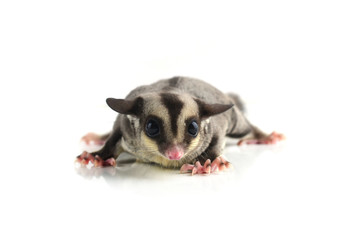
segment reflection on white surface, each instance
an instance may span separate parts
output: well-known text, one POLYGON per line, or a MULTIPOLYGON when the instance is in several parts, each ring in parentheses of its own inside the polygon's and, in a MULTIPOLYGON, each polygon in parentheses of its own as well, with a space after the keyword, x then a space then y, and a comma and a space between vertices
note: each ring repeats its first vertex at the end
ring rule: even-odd
MULTIPOLYGON (((158 166, 144 163, 137 163, 133 161, 120 162, 116 168, 75 168, 76 174, 86 183, 93 183, 97 186, 107 186, 106 200, 113 201, 115 206, 112 213, 120 218, 126 214, 131 214, 135 220, 128 219, 123 223, 132 222, 141 231, 151 223, 157 235, 168 229, 168 223, 179 224, 179 228, 182 235, 188 237, 193 236, 184 229, 195 228, 197 222, 204 221, 220 221, 226 234, 216 231, 209 234, 213 237, 220 237, 227 236, 238 239, 250 238, 255 234, 268 239, 273 238, 299 238, 315 236, 319 238, 332 238, 337 232, 337 219, 331 219, 339 214, 337 184, 339 177, 337 170, 333 169, 324 153, 309 142, 303 143, 289 139, 277 145, 260 145, 242 146, 230 145, 225 148, 224 155, 233 165, 233 170, 209 175, 196 175, 180 174, 178 170, 165 169, 158 166), (327 159, 324 164, 318 161, 319 157, 327 159), (139 222, 148 221, 144 225, 139 222), (162 225, 166 222, 167 226, 162 225)), ((115 218, 114 222, 123 229, 128 228, 115 218)), ((168 239, 176 237, 177 231, 168 233, 168 239)), ((135 236, 139 234, 130 233, 129 236, 135 236)), ((96 198, 91 196, 92 202, 96 198)), ((196 233, 198 237, 203 235, 196 233)))
POLYGON ((165 192, 175 194, 184 192, 189 193, 208 192, 212 190, 222 190, 226 188, 234 186, 235 181, 237 182, 252 164, 263 154, 272 154, 274 158, 276 154, 280 154, 284 149, 284 142, 274 145, 266 145, 244 146, 228 145, 225 150, 224 154, 228 160, 232 163, 232 168, 227 170, 207 175, 199 175, 181 174, 178 169, 168 169, 155 164, 136 162, 132 156, 127 154, 122 154, 117 160, 117 167, 109 167, 101 168, 93 167, 92 163, 87 166, 82 166, 76 163, 75 170, 77 174, 87 180, 98 179, 104 179, 108 185, 116 189, 123 189, 138 193, 150 190, 155 193, 160 193, 165 192), (202 189, 201 184, 206 186, 202 189))
POLYGON ((85 179, 102 178, 110 187, 140 194, 146 194, 151 193, 158 194, 165 193, 169 194, 192 193, 201 191, 202 193, 207 191, 207 189, 201 189, 200 184, 204 183, 209 190, 214 189, 218 189, 221 187, 227 187, 229 181, 232 181, 233 171, 227 171, 217 174, 211 174, 210 176, 192 176, 189 174, 180 174, 179 169, 166 169, 154 164, 134 162, 132 163, 118 163, 117 168, 97 168, 77 167, 76 172, 85 179))

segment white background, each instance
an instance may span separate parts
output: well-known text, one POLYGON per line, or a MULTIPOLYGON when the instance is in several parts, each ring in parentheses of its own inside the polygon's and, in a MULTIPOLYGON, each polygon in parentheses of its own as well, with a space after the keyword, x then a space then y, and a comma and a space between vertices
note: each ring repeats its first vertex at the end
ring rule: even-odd
POLYGON ((339 239, 340 210, 339 205, 339 101, 337 81, 340 77, 340 9, 337 1, 155 1, 5 1, 0 1, 0 38, 1 122, 0 126, 2 158, 0 177, 0 239, 130 239, 139 238, 160 239, 188 238, 248 239, 252 238, 271 239, 339 239), (233 91, 241 95, 247 104, 249 119, 267 132, 274 130, 285 133, 288 140, 275 146, 229 146, 223 154, 234 164, 234 171, 206 176, 190 176, 144 164, 129 164, 116 169, 96 171, 76 169, 73 164, 74 157, 81 152, 80 137, 89 131, 105 133, 111 128, 115 115, 105 104, 106 97, 123 98, 133 87, 176 75, 190 76, 205 80, 226 92, 233 91))

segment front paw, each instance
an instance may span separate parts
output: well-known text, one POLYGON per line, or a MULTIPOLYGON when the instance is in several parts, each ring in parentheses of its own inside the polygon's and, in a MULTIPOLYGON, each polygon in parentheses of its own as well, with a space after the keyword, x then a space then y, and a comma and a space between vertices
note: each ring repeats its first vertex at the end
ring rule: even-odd
POLYGON ((189 164, 185 164, 181 167, 180 172, 181 173, 191 173, 191 175, 200 174, 209 174, 215 172, 226 170, 232 168, 232 167, 231 163, 226 160, 221 156, 219 156, 211 163, 211 159, 206 160, 203 167, 199 161, 196 161, 194 165, 189 164))
POLYGON ((116 162, 114 158, 109 158, 105 160, 104 160, 99 156, 97 155, 93 156, 92 154, 85 151, 83 153, 76 158, 75 162, 77 162, 84 166, 89 164, 90 162, 92 163, 94 167, 102 167, 111 166, 115 167, 116 166, 116 162))

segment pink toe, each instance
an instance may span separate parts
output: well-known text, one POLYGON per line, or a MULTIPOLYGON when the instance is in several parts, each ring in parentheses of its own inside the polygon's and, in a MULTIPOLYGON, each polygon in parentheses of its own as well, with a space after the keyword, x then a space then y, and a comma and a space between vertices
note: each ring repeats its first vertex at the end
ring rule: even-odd
POLYGON ((105 160, 103 165, 106 166, 116 166, 116 162, 114 158, 110 158, 106 160, 105 160))
POLYGON ((202 166, 200 162, 198 161, 195 162, 195 167, 200 168, 202 168, 202 166))
POLYGON ((209 164, 209 166, 205 168, 205 173, 210 174, 211 172, 211 167, 209 164))
POLYGON ((211 160, 210 159, 206 160, 206 162, 204 164, 204 168, 206 168, 210 166, 211 164, 211 160))
POLYGON ((212 162, 211 167, 211 171, 213 172, 218 171, 222 171, 228 169, 230 167, 230 163, 221 156, 218 157, 212 162))
POLYGON ((189 172, 193 170, 194 166, 195 165, 187 164, 183 164, 180 170, 180 173, 189 172))
POLYGON ((102 167, 103 166, 103 162, 102 158, 97 155, 96 155, 93 163, 94 165, 94 167, 102 167))
POLYGON ((211 168, 211 172, 215 172, 219 170, 219 169, 216 163, 212 163, 211 168))

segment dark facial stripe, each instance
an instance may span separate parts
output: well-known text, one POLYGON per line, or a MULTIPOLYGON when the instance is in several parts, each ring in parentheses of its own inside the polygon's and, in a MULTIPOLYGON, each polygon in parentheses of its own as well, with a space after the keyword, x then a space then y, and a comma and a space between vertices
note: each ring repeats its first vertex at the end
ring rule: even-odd
POLYGON ((170 116, 171 128, 175 137, 177 136, 177 132, 178 128, 177 123, 178 118, 184 105, 184 103, 179 99, 177 95, 169 93, 163 93, 159 96, 161 96, 161 100, 162 102, 168 110, 170 116))

